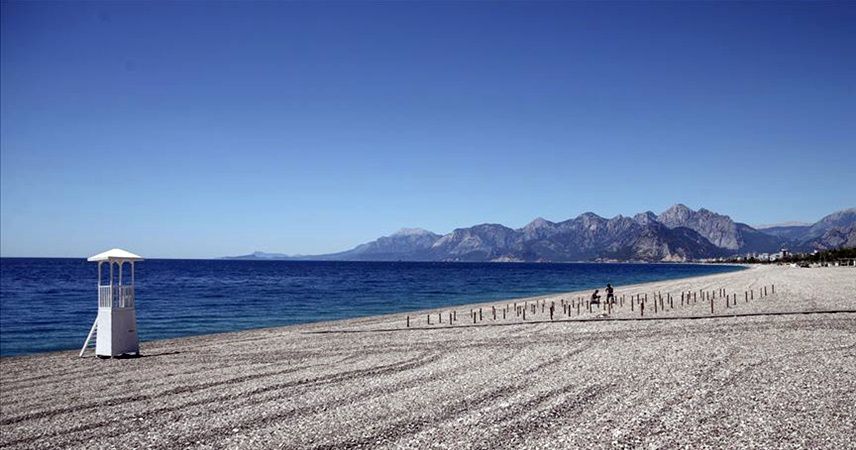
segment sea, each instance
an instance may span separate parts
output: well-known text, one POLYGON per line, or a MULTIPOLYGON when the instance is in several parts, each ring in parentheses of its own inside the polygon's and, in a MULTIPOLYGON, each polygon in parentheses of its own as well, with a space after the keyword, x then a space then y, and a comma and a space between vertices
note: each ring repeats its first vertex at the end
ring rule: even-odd
MULTIPOLYGON (((736 271, 740 266, 680 264, 561 263, 351 262, 151 259, 136 264, 136 299, 138 335, 142 341, 351 318, 579 290, 602 288, 610 282, 620 291, 621 285, 736 271)), ((80 259, 33 258, 0 258, 0 357, 81 348, 97 314, 97 265, 80 259)))

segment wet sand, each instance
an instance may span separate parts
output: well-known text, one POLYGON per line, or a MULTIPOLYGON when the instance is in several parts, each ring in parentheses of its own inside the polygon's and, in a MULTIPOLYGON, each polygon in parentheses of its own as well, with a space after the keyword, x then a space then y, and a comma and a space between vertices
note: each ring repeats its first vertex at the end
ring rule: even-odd
POLYGON ((104 360, 78 357, 74 351, 0 359, 0 446, 7 448, 671 448, 852 448, 856 418, 856 269, 769 266, 733 273, 615 288, 621 302, 611 311, 565 310, 561 302, 574 302, 589 292, 526 299, 526 307, 537 301, 536 312, 523 321, 511 306, 502 320, 501 312, 518 300, 360 319, 142 343, 143 358, 104 360), (709 301, 697 297, 721 289, 738 297, 733 305, 717 295, 712 318, 709 301), (676 305, 653 313, 652 300, 657 291, 676 305), (648 294, 644 317, 628 298, 648 294), (679 305, 680 292, 696 292, 696 301, 679 305), (482 320, 473 325, 469 310, 482 307, 482 320), (447 314, 454 310, 458 320, 450 325, 447 314), (557 305, 552 322, 549 316, 549 304, 557 305), (766 285, 768 296, 758 294, 766 285), (493 306, 500 312, 493 321, 493 306))

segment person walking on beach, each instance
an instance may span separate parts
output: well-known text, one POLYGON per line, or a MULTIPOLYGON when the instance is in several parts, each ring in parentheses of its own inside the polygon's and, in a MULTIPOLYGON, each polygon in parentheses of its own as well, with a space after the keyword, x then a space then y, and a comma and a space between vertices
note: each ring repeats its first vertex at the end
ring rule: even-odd
POLYGON ((606 297, 606 301, 609 302, 613 302, 614 304, 615 299, 614 294, 614 290, 612 286, 608 282, 606 289, 607 296, 606 297))
POLYGON ((600 299, 601 297, 602 296, 598 295, 599 291, 597 288, 593 293, 591 297, 591 303, 600 303, 600 299))

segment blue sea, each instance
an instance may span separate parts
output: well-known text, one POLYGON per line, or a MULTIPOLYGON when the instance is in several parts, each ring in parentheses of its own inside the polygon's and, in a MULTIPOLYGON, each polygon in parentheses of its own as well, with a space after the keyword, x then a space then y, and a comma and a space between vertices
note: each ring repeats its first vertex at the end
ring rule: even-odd
MULTIPOLYGON (((650 264, 595 264, 380 262, 241 261, 237 260, 156 260, 136 264, 136 298, 139 336, 142 341, 157 339, 349 318, 601 287, 608 283, 621 285, 734 271, 741 267, 720 265, 650 264)), ((97 314, 97 265, 80 259, 23 258, 1 258, 0 263, 0 356, 80 348, 97 314)))

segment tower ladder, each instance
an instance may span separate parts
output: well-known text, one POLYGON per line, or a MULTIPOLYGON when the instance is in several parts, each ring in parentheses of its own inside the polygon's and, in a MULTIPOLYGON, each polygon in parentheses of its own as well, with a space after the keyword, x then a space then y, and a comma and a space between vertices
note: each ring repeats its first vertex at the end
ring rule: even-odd
POLYGON ((97 317, 91 328, 84 344, 80 352, 79 357, 83 357, 84 354, 89 345, 90 341, 97 335, 97 324, 98 322, 97 317))

